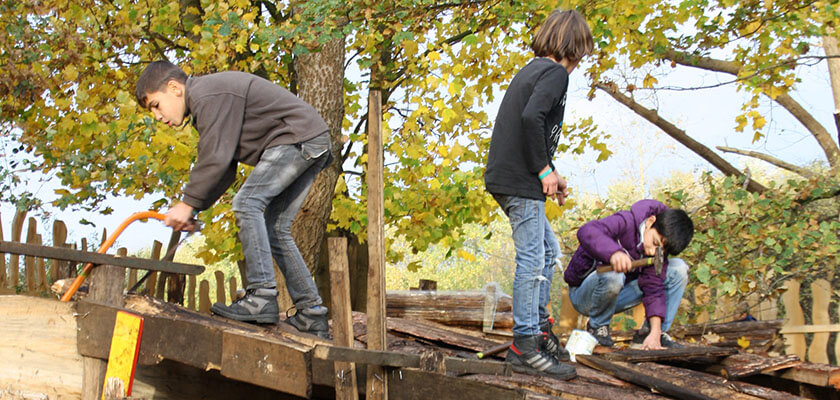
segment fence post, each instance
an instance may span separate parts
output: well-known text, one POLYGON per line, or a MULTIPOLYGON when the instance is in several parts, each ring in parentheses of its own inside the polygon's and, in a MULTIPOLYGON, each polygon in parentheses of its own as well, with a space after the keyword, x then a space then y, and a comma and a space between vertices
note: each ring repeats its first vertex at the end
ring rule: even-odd
POLYGON ((216 284, 216 302, 224 304, 226 303, 225 298, 225 287, 224 289, 225 280, 224 275, 222 271, 216 270, 214 273, 216 284))
MULTIPOLYGON (((811 283, 812 301, 812 325, 826 325, 830 324, 830 320, 828 311, 831 297, 831 289, 829 281, 822 279, 818 279, 811 283)), ((814 334, 808 350, 808 361, 818 363, 828 364, 827 346, 830 334, 829 332, 818 332, 814 334)))
POLYGON ((199 292, 199 311, 203 313, 209 313, 210 311, 209 285, 209 283, 206 279, 202 279, 200 283, 199 292))
MULTIPOLYGON (((784 282, 787 289, 782 295, 782 300, 787 318, 786 326, 799 326, 804 325, 804 318, 802 309, 800 303, 800 282, 791 279, 784 282)), ((805 358, 807 349, 804 334, 800 333, 785 334, 784 339, 786 346, 786 354, 795 354, 804 360, 805 358)))
POLYGON ((196 293, 196 275, 188 275, 188 295, 186 304, 188 309, 195 310, 196 308, 196 303, 195 299, 196 293))
MULTIPOLYGON (((33 293, 36 289, 35 256, 25 256, 24 259, 25 276, 27 292, 33 293)), ((37 244, 36 240, 37 232, 37 222, 34 217, 29 217, 28 229, 27 230, 26 243, 31 244, 37 244)))
MULTIPOLYGON (((21 237, 23 225, 26 217, 26 211, 21 211, 17 211, 13 220, 12 229, 12 237, 9 239, 14 242, 21 242, 21 237)), ((20 284, 19 273, 19 266, 20 256, 13 253, 10 257, 10 262, 9 267, 10 271, 9 278, 12 288, 16 288, 20 284)))
MULTIPOLYGON (((67 231, 66 226, 61 220, 53 220, 52 237, 52 242, 54 247, 66 248, 67 231)), ((69 271, 67 271, 67 267, 71 262, 58 260, 51 260, 50 265, 50 277, 53 283, 54 282, 60 279, 67 278, 70 276, 69 271)))

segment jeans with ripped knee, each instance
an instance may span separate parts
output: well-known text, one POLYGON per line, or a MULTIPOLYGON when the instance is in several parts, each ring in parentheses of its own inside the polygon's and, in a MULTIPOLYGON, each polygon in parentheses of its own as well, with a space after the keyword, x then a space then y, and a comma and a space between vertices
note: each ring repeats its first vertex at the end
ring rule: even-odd
POLYGON ((545 214, 545 201, 512 196, 494 194, 495 199, 508 217, 511 225, 514 244, 516 269, 513 284, 513 303, 514 335, 531 336, 540 334, 539 324, 550 317, 548 312, 549 294, 556 260, 560 255, 560 246, 545 214))

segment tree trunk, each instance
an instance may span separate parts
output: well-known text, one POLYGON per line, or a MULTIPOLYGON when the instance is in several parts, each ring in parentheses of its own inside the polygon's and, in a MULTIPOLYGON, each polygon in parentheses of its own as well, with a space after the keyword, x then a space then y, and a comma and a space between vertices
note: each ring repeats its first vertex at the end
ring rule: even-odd
POLYGON ((835 58, 840 56, 840 47, 838 47, 838 39, 832 36, 825 36, 823 39, 823 46, 827 60, 830 81, 832 89, 835 108, 834 113, 835 124, 838 132, 838 141, 840 141, 840 58, 835 58))
POLYGON ((318 175, 291 228, 291 232, 306 263, 312 271, 316 268, 326 230, 326 226, 330 215, 335 186, 339 175, 342 170, 341 155, 342 144, 341 139, 344 110, 343 98, 344 92, 344 38, 337 38, 323 44, 318 51, 297 57, 295 63, 298 79, 298 96, 317 110, 327 123, 330 131, 333 161, 318 175))

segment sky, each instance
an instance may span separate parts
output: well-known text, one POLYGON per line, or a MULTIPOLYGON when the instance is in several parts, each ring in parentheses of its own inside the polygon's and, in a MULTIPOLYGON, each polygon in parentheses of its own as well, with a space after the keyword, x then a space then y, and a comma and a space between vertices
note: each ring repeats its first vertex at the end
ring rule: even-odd
MULTIPOLYGON (((696 171, 714 170, 711 165, 603 92, 597 92, 593 101, 586 98, 588 90, 583 63, 571 76, 565 119, 570 123, 591 115, 601 131, 612 136, 607 145, 614 154, 608 161, 597 163, 593 154, 579 156, 557 154, 555 164, 568 181, 573 193, 591 193, 604 195, 611 184, 629 179, 638 182, 640 165, 644 165, 644 174, 647 185, 654 179, 668 176, 674 171, 696 171)), ((687 134, 710 148, 721 145, 762 152, 798 165, 805 165, 825 157, 813 137, 784 109, 763 96, 759 110, 766 118, 765 137, 757 142, 752 141, 752 131, 748 129, 741 133, 735 132, 735 119, 748 95, 737 91, 734 83, 716 88, 691 91, 660 91, 656 93, 656 103, 644 102, 647 107, 657 104, 659 115, 685 130, 687 134)), ((115 211, 107 216, 89 212, 52 210, 53 216, 66 222, 69 230, 68 237, 78 242, 84 236, 90 241, 100 236, 103 228, 111 232, 132 213, 150 209, 158 195, 141 200, 117 198, 107 202, 115 211), (75 224, 83 218, 93 222, 94 226, 75 224)), ((834 108, 826 62, 814 66, 798 68, 798 76, 802 81, 792 95, 834 135, 833 112, 834 108)), ((731 76, 685 67, 664 67, 656 74, 660 85, 687 87, 704 86, 731 81, 731 76)), ((124 245, 131 252, 150 247, 153 240, 167 242, 171 231, 158 220, 135 222, 119 237, 113 249, 124 245)), ((0 204, 0 216, 4 240, 9 240, 14 209, 8 204, 0 204)), ((32 187, 40 196, 49 199, 58 184, 48 179, 42 186, 32 187)), ((741 156, 717 152, 737 167, 743 169, 745 158, 741 156)), ((484 109, 493 120, 502 95, 484 109)), ((636 95, 643 99, 650 95, 647 91, 636 91, 636 95)), ((44 233, 44 221, 39 221, 39 231, 44 233)))

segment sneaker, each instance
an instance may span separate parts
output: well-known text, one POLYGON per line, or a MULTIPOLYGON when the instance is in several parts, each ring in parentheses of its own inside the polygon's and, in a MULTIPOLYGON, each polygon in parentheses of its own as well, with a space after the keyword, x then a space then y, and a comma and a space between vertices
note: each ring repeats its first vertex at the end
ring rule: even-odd
POLYGON ((222 303, 215 303, 210 309, 212 313, 231 319, 244 322, 255 323, 276 324, 279 320, 279 310, 277 299, 278 291, 274 288, 259 288, 257 289, 248 289, 244 296, 232 302, 230 306, 227 306, 222 303))
POLYGON ((511 364, 513 371, 532 375, 541 375, 562 380, 568 380, 573 378, 577 375, 575 368, 569 365, 560 363, 552 356, 545 352, 540 351, 542 340, 542 335, 536 335, 532 336, 515 336, 513 343, 509 349, 506 357, 506 361, 511 364))
POLYGON ((289 316, 289 309, 286 313, 287 317, 284 322, 295 327, 298 331, 315 335, 324 339, 330 340, 328 318, 328 310, 325 306, 318 305, 302 310, 297 310, 294 315, 289 316))
POLYGON ((560 343, 559 339, 552 331, 553 319, 548 319, 539 325, 541 332, 542 330, 541 341, 541 345, 540 349, 545 351, 559 361, 570 361, 570 356, 568 352, 560 343))
POLYGON ((599 345, 606 347, 611 347, 614 345, 614 341, 611 339, 609 325, 601 326, 597 328, 592 327, 587 321, 586 331, 595 337, 599 345))
MULTIPOLYGON (((684 345, 675 341, 667 332, 663 332, 660 337, 660 343, 663 348, 673 349, 678 348, 684 348, 684 345)), ((643 344, 644 340, 649 333, 640 331, 635 331, 632 340, 632 344, 643 344)))

